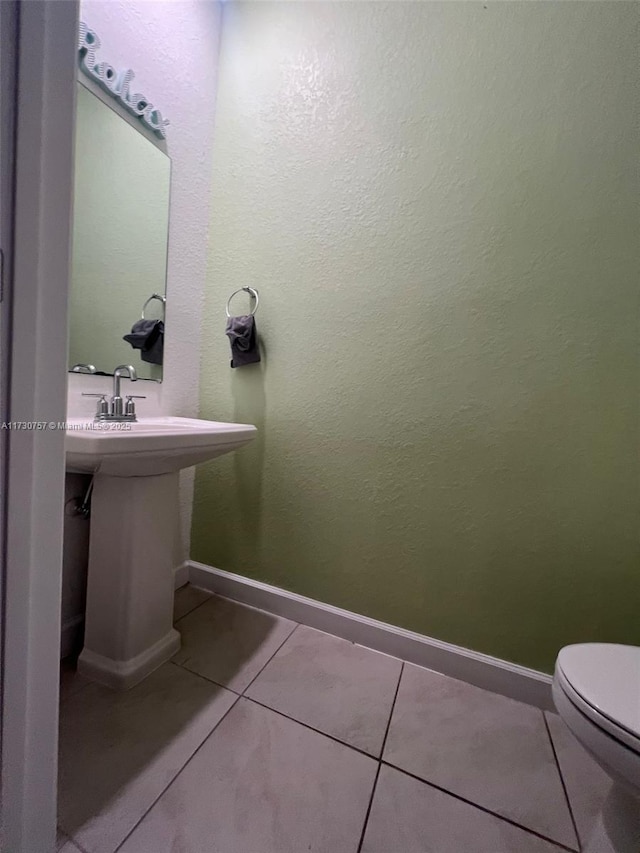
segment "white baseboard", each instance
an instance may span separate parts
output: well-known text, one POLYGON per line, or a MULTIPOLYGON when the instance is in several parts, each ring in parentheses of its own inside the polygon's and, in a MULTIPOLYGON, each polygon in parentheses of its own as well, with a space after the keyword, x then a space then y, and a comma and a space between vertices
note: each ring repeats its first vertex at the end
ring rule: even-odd
POLYGON ((177 589, 183 586, 189 582, 189 562, 186 561, 174 569, 174 589, 177 589))
POLYGON ((189 581, 194 585, 223 596, 295 621, 426 668, 546 710, 555 710, 551 693, 552 676, 513 663, 422 635, 339 608, 254 580, 193 561, 187 561, 189 581))

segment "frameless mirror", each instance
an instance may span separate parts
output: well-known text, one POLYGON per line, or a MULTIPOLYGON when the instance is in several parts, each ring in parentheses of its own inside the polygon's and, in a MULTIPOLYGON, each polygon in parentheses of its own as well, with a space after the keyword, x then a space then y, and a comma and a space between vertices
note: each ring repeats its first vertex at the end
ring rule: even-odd
MULTIPOLYGON (((69 370, 78 365, 93 366, 98 374, 111 374, 119 364, 133 364, 139 377, 161 381, 166 299, 166 271, 169 213, 170 159, 149 139, 79 82, 77 106, 73 241, 70 312, 69 370)), ((85 366, 81 372, 94 372, 85 366)))

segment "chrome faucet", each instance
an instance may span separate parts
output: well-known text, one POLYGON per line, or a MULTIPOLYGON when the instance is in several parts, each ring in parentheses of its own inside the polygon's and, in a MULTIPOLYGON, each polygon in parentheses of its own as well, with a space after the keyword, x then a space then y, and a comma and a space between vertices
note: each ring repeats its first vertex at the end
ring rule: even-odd
MULTIPOLYGON (((115 368, 113 375, 113 395, 111 401, 111 413, 112 417, 121 417, 125 414, 124 409, 124 402, 120 392, 120 380, 122 376, 127 376, 132 381, 137 381, 137 374, 135 368, 131 365, 121 365, 115 368)), ((134 399, 128 397, 128 401, 134 399)))
POLYGON ((132 422, 137 421, 134 399, 145 399, 144 395, 127 395, 126 403, 122 398, 120 390, 120 381, 122 377, 127 377, 132 381, 137 381, 137 374, 135 368, 131 365, 120 365, 113 371, 113 395, 109 402, 104 394, 83 393, 82 396, 100 397, 95 417, 95 421, 132 422))

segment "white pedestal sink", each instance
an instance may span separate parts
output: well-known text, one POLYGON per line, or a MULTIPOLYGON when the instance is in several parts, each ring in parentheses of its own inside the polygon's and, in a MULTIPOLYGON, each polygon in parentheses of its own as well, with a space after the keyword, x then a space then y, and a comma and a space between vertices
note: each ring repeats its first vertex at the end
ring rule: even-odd
POLYGON ((255 438, 255 426, 193 419, 167 417, 142 419, 132 424, 97 423, 84 419, 70 419, 66 435, 66 462, 68 471, 94 474, 84 648, 77 667, 85 676, 114 688, 125 689, 134 685, 178 651, 181 638, 172 626, 174 553, 178 524, 178 470, 235 450, 255 438))

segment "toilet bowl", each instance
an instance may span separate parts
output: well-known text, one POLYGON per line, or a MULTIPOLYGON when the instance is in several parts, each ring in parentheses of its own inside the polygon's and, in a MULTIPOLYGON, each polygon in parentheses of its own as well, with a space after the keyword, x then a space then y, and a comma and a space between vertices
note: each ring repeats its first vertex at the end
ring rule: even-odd
POLYGON ((640 853, 640 647, 609 644, 589 643, 569 646, 562 649, 557 658, 553 683, 553 699, 559 714, 574 735, 611 778, 613 784, 584 853, 640 853))

